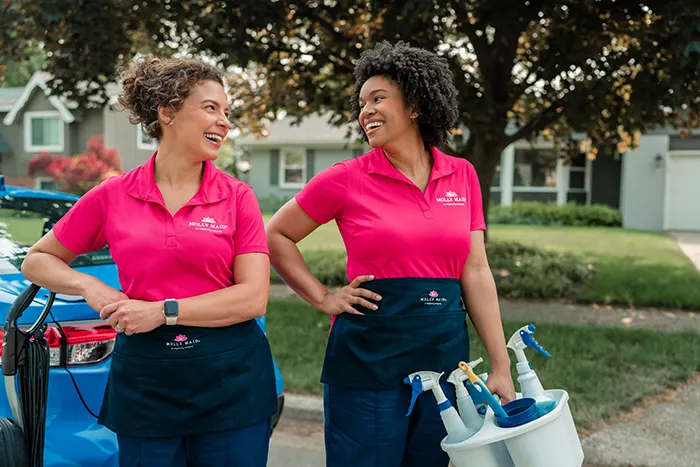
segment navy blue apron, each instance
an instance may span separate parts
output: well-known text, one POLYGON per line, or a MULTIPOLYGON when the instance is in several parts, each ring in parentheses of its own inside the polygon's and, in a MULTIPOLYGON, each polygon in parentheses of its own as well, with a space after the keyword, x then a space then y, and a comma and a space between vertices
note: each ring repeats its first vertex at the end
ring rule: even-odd
POLYGON ((264 421, 277 411, 277 401, 273 361, 267 339, 255 319, 227 327, 209 328, 182 326, 162 326, 148 333, 127 336, 123 334, 118 335, 111 361, 111 369, 98 422, 120 435, 137 438, 152 438, 177 437, 233 429, 264 421))
POLYGON ((375 311, 356 306, 364 315, 344 313, 337 316, 329 336, 321 379, 322 383, 377 390, 401 386, 405 377, 417 371, 451 372, 458 367, 459 361, 469 361, 469 341, 466 318, 467 314, 462 302, 460 281, 456 279, 401 278, 397 279, 381 279, 363 283, 361 287, 377 293, 383 297, 378 303, 379 309, 375 311))

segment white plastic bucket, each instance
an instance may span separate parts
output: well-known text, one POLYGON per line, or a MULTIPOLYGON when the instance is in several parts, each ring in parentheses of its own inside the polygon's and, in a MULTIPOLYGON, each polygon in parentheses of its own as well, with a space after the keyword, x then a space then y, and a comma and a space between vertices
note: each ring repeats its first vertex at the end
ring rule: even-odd
MULTIPOLYGON (((501 441, 472 448, 465 451, 453 451, 450 455, 451 465, 455 467, 513 467, 514 465, 506 447, 505 443, 501 441)), ((443 449, 448 452, 443 445, 443 449)))
POLYGON ((505 443, 516 467, 581 467, 584 459, 583 451, 568 404, 568 392, 561 390, 544 391, 558 403, 555 409, 544 416, 518 428, 527 429, 518 435, 505 439, 505 443))
POLYGON ((583 463, 583 452, 568 404, 568 393, 563 390, 549 390, 544 392, 557 402, 556 407, 546 415, 522 426, 511 428, 502 428, 496 425, 493 411, 488 408, 482 429, 472 437, 459 443, 446 444, 444 438, 441 444, 442 449, 447 452, 453 465, 457 467, 581 467, 583 463))

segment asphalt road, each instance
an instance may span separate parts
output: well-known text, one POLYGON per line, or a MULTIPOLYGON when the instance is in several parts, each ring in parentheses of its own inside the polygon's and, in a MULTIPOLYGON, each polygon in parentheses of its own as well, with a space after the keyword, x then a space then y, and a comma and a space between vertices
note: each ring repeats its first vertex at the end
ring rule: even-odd
POLYGON ((322 423, 298 421, 285 419, 283 414, 272 437, 268 462, 268 467, 325 467, 325 460, 323 438, 323 428, 322 423))

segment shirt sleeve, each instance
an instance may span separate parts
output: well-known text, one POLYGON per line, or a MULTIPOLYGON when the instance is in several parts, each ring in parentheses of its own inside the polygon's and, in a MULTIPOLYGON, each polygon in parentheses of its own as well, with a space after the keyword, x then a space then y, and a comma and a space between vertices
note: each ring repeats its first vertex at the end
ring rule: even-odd
POLYGON ((478 230, 486 230, 486 226, 484 217, 482 201, 482 195, 480 183, 475 169, 472 164, 468 163, 468 173, 467 178, 470 208, 470 216, 471 220, 470 229, 471 231, 478 230))
POLYGON ((236 210, 236 221, 234 239, 235 256, 248 253, 260 253, 269 254, 269 250, 265 232, 261 210, 258 202, 251 188, 247 186, 242 186, 237 197, 236 210))
POLYGON ((348 183, 349 179, 348 170, 345 162, 339 162, 315 175, 295 197, 296 201, 309 217, 319 224, 324 224, 342 215, 348 190, 348 183))
POLYGON ((98 250, 106 246, 107 242, 105 237, 104 226, 105 222, 106 188, 107 182, 102 182, 101 184, 93 188, 83 195, 53 227, 54 234, 60 243, 71 252, 78 255, 98 250))

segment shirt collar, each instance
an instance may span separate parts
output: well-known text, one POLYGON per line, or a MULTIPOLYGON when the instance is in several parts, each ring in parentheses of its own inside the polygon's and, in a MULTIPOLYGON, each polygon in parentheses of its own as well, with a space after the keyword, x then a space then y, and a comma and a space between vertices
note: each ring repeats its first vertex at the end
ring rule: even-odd
MULTIPOLYGON (((371 151, 367 167, 370 174, 374 173, 401 180, 404 180, 406 177, 394 167, 385 155, 381 148, 376 148, 371 151)), ((429 180, 434 180, 438 178, 446 176, 454 172, 456 169, 454 162, 446 155, 432 146, 430 150, 433 157, 433 166, 429 180)))
MULTIPOLYGON (((162 196, 155 182, 155 161, 157 154, 156 150, 146 163, 134 170, 133 176, 127 190, 130 195, 141 200, 163 204, 162 196)), ((195 205, 210 204, 218 202, 227 198, 223 184, 216 168, 211 161, 205 161, 201 185, 199 189, 187 205, 195 205)))

